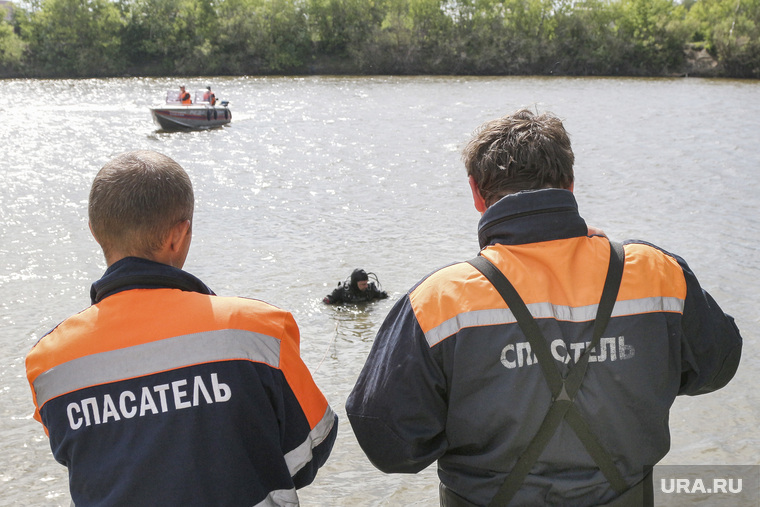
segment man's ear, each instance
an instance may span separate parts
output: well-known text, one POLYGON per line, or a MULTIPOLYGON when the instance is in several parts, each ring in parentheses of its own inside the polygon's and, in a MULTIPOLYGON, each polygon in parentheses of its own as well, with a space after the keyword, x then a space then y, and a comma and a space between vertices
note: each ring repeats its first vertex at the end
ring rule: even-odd
POLYGON ((474 205, 477 211, 481 213, 481 214, 485 212, 487 208, 485 201, 472 175, 469 175, 469 183, 471 188, 473 199, 474 205))
POLYGON ((152 253, 152 260, 181 269, 185 262, 189 249, 192 236, 191 231, 191 223, 189 219, 181 222, 177 222, 168 232, 160 249, 152 253))
POLYGON ((88 221, 88 226, 91 233, 91 234, 97 243, 100 245, 100 242, 94 232, 90 221, 88 221))
POLYGON ((174 225, 170 231, 166 240, 168 248, 173 252, 181 252, 184 248, 186 243, 191 237, 190 231, 191 225, 190 220, 185 220, 174 225))

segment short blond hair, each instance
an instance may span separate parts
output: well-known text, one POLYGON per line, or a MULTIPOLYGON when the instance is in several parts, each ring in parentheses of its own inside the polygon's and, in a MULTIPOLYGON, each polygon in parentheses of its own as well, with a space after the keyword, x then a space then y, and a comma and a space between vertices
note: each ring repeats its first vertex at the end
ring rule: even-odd
POLYGON ((119 155, 104 165, 94 179, 89 196, 88 214, 91 228, 107 257, 114 250, 148 258, 160 248, 169 230, 179 222, 192 219, 194 207, 194 195, 191 181, 184 169, 176 162, 167 156, 154 151, 132 151, 119 155))

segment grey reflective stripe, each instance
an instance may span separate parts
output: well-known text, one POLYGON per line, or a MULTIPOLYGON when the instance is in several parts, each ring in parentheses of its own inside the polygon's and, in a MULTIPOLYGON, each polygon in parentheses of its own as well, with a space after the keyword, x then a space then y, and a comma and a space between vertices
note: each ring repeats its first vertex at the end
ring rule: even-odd
POLYGON ((34 382, 38 406, 42 407, 49 400, 63 394, 87 387, 151 374, 192 365, 219 361, 240 359, 265 363, 277 368, 279 364, 280 342, 277 338, 245 330, 225 329, 179 336, 82 357, 59 365, 39 375, 34 382))
POLYGON ((324 441, 330 433, 335 421, 335 416, 333 411, 329 405, 325 413, 322 418, 311 431, 304 442, 294 449, 285 454, 285 460, 292 477, 312 460, 312 449, 324 441))
MULTIPOLYGON (((431 347, 446 338, 465 328, 489 325, 512 324, 517 322, 511 311, 505 308, 464 312, 442 323, 425 333, 426 340, 431 347)), ((616 301, 611 317, 616 317, 656 312, 682 312, 684 304, 683 299, 672 297, 654 297, 629 300, 616 301)), ((548 303, 535 303, 526 305, 534 319, 551 318, 561 321, 574 322, 588 322, 595 318, 598 304, 578 307, 561 306, 548 303)))
POLYGON ((291 489, 287 490, 277 490, 270 492, 266 498, 253 507, 295 507, 299 505, 297 493, 295 489, 291 489))
POLYGON ((506 309, 492 309, 490 310, 480 310, 461 313, 454 317, 445 321, 439 325, 425 333, 426 339, 430 347, 464 328, 500 324, 515 323, 516 319, 510 310, 506 309))

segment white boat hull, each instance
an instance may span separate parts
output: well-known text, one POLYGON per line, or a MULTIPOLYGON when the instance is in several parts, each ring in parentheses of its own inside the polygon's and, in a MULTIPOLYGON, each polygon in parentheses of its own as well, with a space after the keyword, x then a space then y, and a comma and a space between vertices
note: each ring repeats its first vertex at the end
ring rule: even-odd
POLYGON ((217 127, 230 123, 232 115, 228 107, 224 106, 198 105, 165 105, 167 106, 154 107, 150 108, 153 120, 155 124, 164 130, 184 130, 205 129, 217 127))

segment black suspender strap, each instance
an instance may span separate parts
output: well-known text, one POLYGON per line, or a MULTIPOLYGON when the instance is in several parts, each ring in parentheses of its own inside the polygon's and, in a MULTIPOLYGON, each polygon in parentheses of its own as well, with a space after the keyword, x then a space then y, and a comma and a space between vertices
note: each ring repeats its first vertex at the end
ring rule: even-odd
POLYGON ((546 340, 537 323, 513 286, 500 270, 484 257, 480 256, 468 261, 490 281, 502 296, 530 344, 531 351, 535 354, 551 392, 553 401, 541 425, 492 501, 491 506, 506 506, 524 481, 563 419, 571 426, 592 458, 615 490, 620 494, 628 487, 609 454, 600 443, 573 403, 585 375, 591 351, 599 345, 603 333, 608 323, 617 297, 623 270, 624 252, 621 244, 610 242, 610 256, 607 274, 594 325, 591 341, 569 372, 566 378, 562 377, 546 340))

